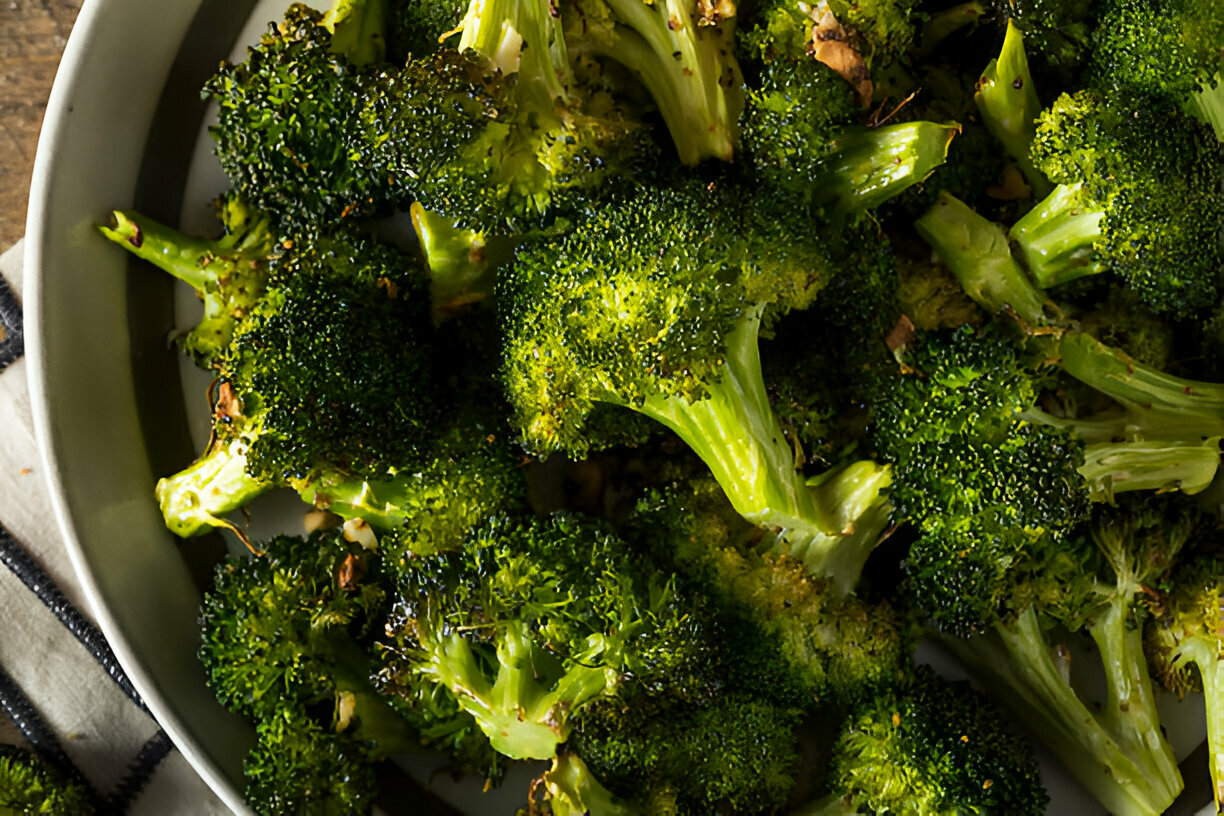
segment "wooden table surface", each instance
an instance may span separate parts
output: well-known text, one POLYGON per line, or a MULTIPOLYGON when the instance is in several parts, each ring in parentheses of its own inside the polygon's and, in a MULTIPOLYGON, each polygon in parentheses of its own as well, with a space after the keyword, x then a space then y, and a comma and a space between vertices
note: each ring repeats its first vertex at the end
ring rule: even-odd
POLYGON ((81 4, 80 0, 0 0, 0 253, 24 235, 29 185, 39 130, 58 63, 81 4))

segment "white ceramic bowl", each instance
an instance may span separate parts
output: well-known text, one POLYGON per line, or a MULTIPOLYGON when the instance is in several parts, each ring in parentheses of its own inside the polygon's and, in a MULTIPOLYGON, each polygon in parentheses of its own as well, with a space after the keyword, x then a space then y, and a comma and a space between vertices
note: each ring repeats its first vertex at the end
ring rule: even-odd
MULTIPOLYGON (((100 238, 94 228, 111 209, 132 207, 170 224, 198 225, 218 175, 199 139, 206 110, 198 88, 219 62, 262 30, 263 20, 249 20, 257 0, 86 0, 70 38, 47 110, 31 190, 25 265, 27 350, 34 415, 63 537, 99 622, 129 676, 159 722, 212 789, 236 814, 249 812, 241 800, 241 761, 253 737, 250 728, 215 702, 197 658, 199 586, 225 547, 214 539, 177 542, 165 529, 152 494, 156 478, 185 466, 195 455, 180 380, 180 356, 164 342, 175 320, 175 290, 168 276, 152 274, 100 238)), ((1100 811, 1057 772, 1049 779, 1056 801, 1050 813, 1083 816, 1100 811)), ((257 8, 270 21, 289 2, 262 1, 257 8)), ((466 795, 469 813, 488 813, 492 802, 466 795)))

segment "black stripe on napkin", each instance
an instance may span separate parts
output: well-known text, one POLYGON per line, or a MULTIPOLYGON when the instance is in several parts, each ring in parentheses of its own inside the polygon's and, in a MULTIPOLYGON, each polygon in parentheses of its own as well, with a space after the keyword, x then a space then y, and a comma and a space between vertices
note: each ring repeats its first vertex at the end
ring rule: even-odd
POLYGON ((72 605, 52 580, 4 528, 0 526, 0 560, 57 618, 64 627, 77 639, 131 701, 147 712, 146 707, 127 677, 102 633, 72 605))
POLYGON ((0 276, 0 371, 24 355, 24 333, 21 307, 8 283, 0 276))
POLYGON ((159 765, 172 751, 174 745, 164 730, 159 729, 145 744, 135 758, 128 766, 115 791, 108 799, 108 804, 117 812, 125 812, 151 778, 159 765))
POLYGON ((20 732, 33 749, 42 759, 61 773, 78 781, 92 791, 92 787, 64 750, 53 730, 49 727, 36 708, 10 675, 0 667, 0 708, 20 732))

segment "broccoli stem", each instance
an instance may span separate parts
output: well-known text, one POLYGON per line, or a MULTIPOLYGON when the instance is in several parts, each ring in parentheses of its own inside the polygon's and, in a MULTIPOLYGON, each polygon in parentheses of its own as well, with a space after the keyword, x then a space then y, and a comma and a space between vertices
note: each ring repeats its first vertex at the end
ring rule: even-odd
POLYGON ((869 460, 863 460, 821 475, 807 483, 816 490, 818 504, 827 509, 839 530, 838 534, 817 534, 809 538, 793 542, 782 540, 776 549, 801 561, 810 574, 828 576, 836 588, 845 595, 852 592, 858 581, 865 563, 889 524, 893 508, 887 496, 887 488, 892 484, 892 467, 869 460))
POLYGON ((232 266, 224 257, 233 253, 233 248, 219 242, 191 237, 133 211, 116 211, 112 212, 110 225, 98 227, 103 235, 138 257, 151 263, 189 285, 203 298, 221 285, 222 279, 232 270, 232 266))
POLYGON ((1210 485, 1218 469, 1220 457, 1219 438, 1213 438, 1203 443, 1172 442, 1159 440, 1116 443, 1099 443, 1085 446, 1083 463, 1078 470, 1088 483, 1094 500, 1110 502, 1115 494, 1126 492, 1179 490, 1189 495, 1200 492, 1210 485))
POLYGON ((354 65, 360 66, 384 61, 386 54, 385 32, 387 17, 386 0, 333 0, 332 8, 328 12, 324 23, 332 33, 330 51, 343 57, 354 65))
POLYGON ((430 291, 435 323, 440 323, 452 313, 466 306, 486 300, 492 295, 494 271, 498 263, 490 258, 486 237, 480 232, 455 226, 450 219, 425 209, 418 203, 412 203, 410 210, 413 225, 430 277, 430 291))
POLYGON ((835 205, 839 211, 848 212, 873 208, 924 179, 945 162, 950 144, 961 128, 956 124, 942 124, 926 121, 915 121, 868 129, 854 130, 838 138, 831 154, 822 161, 822 166, 812 184, 814 202, 835 205))
POLYGON ((1193 661, 1198 668, 1203 689, 1206 709, 1208 754, 1215 802, 1218 811, 1224 811, 1224 660, 1220 659, 1218 639, 1196 639, 1181 649, 1181 659, 1193 661))
POLYGON ((472 49, 487 59, 498 70, 504 75, 519 74, 519 82, 541 83, 550 101, 568 100, 567 87, 570 83, 568 49, 557 19, 552 16, 548 0, 472 0, 462 24, 462 33, 458 46, 460 52, 472 49))
POLYGON ((460 705, 473 716, 495 750, 513 759, 547 759, 554 756, 558 746, 568 735, 567 712, 606 690, 615 679, 607 669, 576 666, 563 673, 557 682, 546 688, 541 680, 558 661, 535 645, 532 635, 520 620, 504 623, 496 645, 497 676, 491 685, 485 678, 481 661, 461 632, 441 635, 433 648, 427 646, 430 674, 454 693, 460 705))
POLYGON ((552 766, 541 776, 552 816, 637 816, 639 809, 619 801, 600 783, 576 754, 564 750, 554 758, 552 766))
POLYGON ((1130 608, 1131 593, 1127 591, 1111 599, 1104 612, 1088 626, 1088 632, 1097 645, 1105 669, 1107 697, 1104 707, 1098 717, 1104 726, 1123 747, 1127 754, 1143 762, 1147 767, 1145 777, 1151 785, 1171 802, 1183 788, 1183 781, 1171 748, 1165 739, 1159 722, 1142 642, 1142 627, 1133 618, 1130 608))
POLYGON ((1224 384, 1190 380, 1173 376, 1139 362, 1117 349, 1104 344, 1089 335, 1081 333, 1067 333, 1057 342, 1062 368, 1073 377, 1136 411, 1164 412, 1180 417, 1188 433, 1202 438, 1221 435, 1224 430, 1224 384))
POLYGON ((641 405, 629 406, 669 427, 705 462, 737 512, 758 526, 779 531, 789 546, 800 547, 818 535, 839 535, 842 531, 830 514, 818 504, 814 494, 796 469, 793 453, 770 405, 763 380, 758 342, 761 312, 757 308, 726 337, 726 357, 720 378, 709 386, 703 399, 692 402, 678 396, 648 396, 641 405))
POLYGON ((183 537, 197 536, 215 528, 233 529, 233 525, 223 517, 229 513, 242 507, 271 488, 270 484, 255 479, 246 472, 248 443, 241 438, 225 441, 217 440, 204 455, 186 469, 158 481, 155 492, 166 526, 176 535, 183 537))
POLYGON ((1043 289, 1083 277, 1104 271, 1096 256, 1095 244, 1101 236, 1102 210, 1087 197, 1081 183, 1071 185, 1060 185, 1015 223, 1009 233, 1034 280, 1043 289))
POLYGON ((1120 816, 1159 816, 1171 805, 1181 788, 1181 777, 1159 778, 1152 773, 1156 764, 1146 758, 1151 751, 1162 752, 1163 737, 1156 733, 1157 747, 1142 746, 1139 758, 1132 755, 1079 698, 1055 664, 1034 608, 1028 607, 1013 624, 996 626, 994 634, 969 641, 945 637, 943 641, 997 695, 999 703, 1012 711, 1016 721, 1034 734, 1110 813, 1120 816))
POLYGON ((1047 322, 1047 308, 1053 308, 1042 292, 1032 285, 1024 271, 1013 257, 1006 236, 1001 228, 944 190, 935 205, 914 223, 917 231, 936 251, 949 268, 969 297, 992 313, 1009 310, 1031 325, 1041 325, 1047 322))
POLYGON ((1212 127, 1219 141, 1224 142, 1224 72, 1218 72, 1208 81, 1202 83, 1202 88, 1191 95, 1186 104, 1187 112, 1205 122, 1212 127))
POLYGON ((327 655, 338 694, 337 709, 345 709, 351 705, 351 713, 338 715, 336 726, 346 725, 348 721, 355 722, 353 736, 360 740, 375 743, 377 755, 383 757, 418 750, 420 746, 419 734, 378 692, 370 680, 372 669, 370 655, 346 633, 333 626, 322 630, 315 644, 320 652, 327 655))
POLYGON ((1035 136, 1035 122, 1041 109, 1027 61, 1020 29, 1009 19, 1001 51, 998 57, 990 61, 977 82, 975 102, 986 128, 1003 146, 1006 152, 1017 165, 1030 185, 1035 196, 1042 197, 1050 193, 1052 185, 1036 167, 1030 157, 1030 147, 1035 136))
POLYGON ((738 121, 744 106, 742 78, 733 54, 734 31, 732 22, 709 25, 701 24, 690 0, 660 0, 651 4, 638 0, 606 0, 616 21, 611 30, 585 39, 582 46, 595 55, 613 59, 630 69, 649 91, 668 128, 683 164, 694 165, 709 157, 731 162, 738 135, 738 121))

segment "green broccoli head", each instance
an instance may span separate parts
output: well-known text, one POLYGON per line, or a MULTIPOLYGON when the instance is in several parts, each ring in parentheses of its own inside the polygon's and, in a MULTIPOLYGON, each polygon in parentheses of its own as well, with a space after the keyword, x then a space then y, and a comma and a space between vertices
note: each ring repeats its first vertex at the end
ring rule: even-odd
POLYGON ((1220 73, 1224 65, 1224 21, 1214 0, 1108 0, 1102 4, 1099 22, 1093 34, 1093 64, 1090 79, 1106 93, 1133 92, 1164 98, 1178 108, 1203 93, 1215 96, 1215 110, 1220 112, 1220 73))
POLYGON ((231 558, 218 567, 213 590, 207 594, 201 612, 203 643, 199 654, 220 701, 235 711, 263 720, 274 718, 280 710, 325 704, 338 707, 342 693, 360 691, 372 662, 358 644, 370 636, 386 603, 386 593, 376 580, 378 560, 334 531, 305 538, 282 536, 265 543, 262 556, 231 558))
POLYGON ((0 812, 15 814, 48 814, 52 816, 88 816, 95 813, 94 794, 80 781, 69 777, 53 768, 31 751, 16 746, 0 746, 0 812))
POLYGON ((902 349, 903 372, 884 381, 875 403, 871 437, 881 456, 895 465, 894 483, 890 493, 897 519, 915 522, 921 532, 905 564, 912 591, 939 625, 957 632, 973 631, 993 621, 1008 593, 1007 573, 1027 547, 1047 536, 1060 537, 1088 514, 1090 493, 1081 473, 1084 446, 1067 430, 1034 423, 1023 414, 1036 404, 1041 377, 1000 332, 966 326, 950 331, 925 333, 902 349))
POLYGON ((360 746, 297 711, 279 711, 258 724, 256 745, 243 762, 246 781, 245 798, 256 812, 262 814, 298 813, 331 816, 371 814, 379 791, 375 769, 360 746))
POLYGON ((429 300, 424 276, 415 259, 386 244, 358 235, 337 234, 294 245, 276 265, 268 291, 235 327, 233 340, 219 364, 220 379, 230 398, 217 408, 216 437, 219 444, 238 437, 248 443, 247 472, 256 480, 273 483, 305 478, 323 468, 361 476, 379 476, 387 466, 409 462, 429 432, 430 364, 425 344, 429 325, 429 300))
POLYGON ((850 715, 836 745, 830 771, 831 796, 826 800, 798 811, 806 816, 840 813, 892 813, 922 816, 951 813, 1043 814, 1049 799, 1042 785, 1029 743, 1009 726, 1007 717, 967 683, 946 682, 922 666, 905 684, 882 694, 850 715))
POLYGON ((1045 285, 1100 271, 1111 271, 1133 288, 1145 303, 1163 313, 1182 315, 1199 313, 1217 302, 1219 293, 1218 271, 1224 262, 1216 227, 1224 215, 1224 197, 1219 188, 1216 143, 1208 128, 1183 115, 1176 106, 1156 98, 1114 92, 1082 91, 1061 96, 1039 119, 1031 154, 1038 168, 1060 188, 1016 224, 1012 231, 1036 280, 1045 285))
POLYGON ((799 751, 797 736, 801 713, 746 690, 727 689, 707 705, 684 704, 665 698, 638 695, 625 699, 612 698, 594 704, 580 714, 569 744, 613 795, 653 814, 664 801, 677 813, 694 814, 713 812, 760 813, 782 805, 795 782, 799 751))
POLYGON ((272 26, 242 64, 224 64, 204 87, 204 94, 219 105, 219 120, 211 129, 220 162, 238 192, 275 218, 282 229, 295 233, 312 231, 319 224, 382 211, 410 196, 413 174, 449 161, 486 123, 494 103, 479 81, 473 81, 474 69, 459 58, 423 56, 401 69, 356 65, 334 51, 322 14, 296 4, 288 10, 283 23, 272 26), (409 144, 410 157, 386 148, 385 141, 393 136, 398 144, 409 144))
POLYGON ((469 3, 464 0, 390 0, 387 16, 388 61, 401 64, 414 57, 421 57, 437 51, 443 38, 456 30, 467 12, 469 3))
POLYGON ((699 684, 689 682, 704 672, 712 644, 699 607, 678 593, 667 577, 646 569, 623 541, 599 525, 573 516, 557 515, 543 520, 494 517, 470 532, 462 550, 411 559, 399 574, 398 598, 386 632, 391 637, 382 674, 396 685, 413 686, 412 677, 450 689, 463 709, 472 715, 497 751, 514 758, 550 758, 569 734, 571 716, 589 701, 612 692, 624 681, 649 689, 683 689, 698 694, 699 684))

